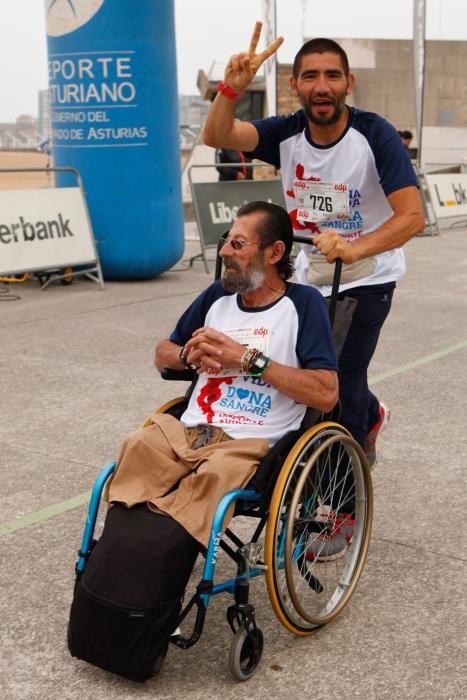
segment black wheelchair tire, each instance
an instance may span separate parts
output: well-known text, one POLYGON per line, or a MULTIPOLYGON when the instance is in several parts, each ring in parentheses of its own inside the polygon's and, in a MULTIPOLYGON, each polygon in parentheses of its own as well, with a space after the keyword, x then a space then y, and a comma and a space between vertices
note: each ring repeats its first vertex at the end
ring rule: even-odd
POLYGON ((247 630, 243 624, 237 630, 234 635, 230 649, 229 658, 229 669, 233 677, 237 680, 243 682, 248 680, 254 673, 259 665, 263 649, 263 634, 259 628, 247 630))
MULTIPOLYGON (((370 537, 373 506, 371 475, 365 455, 359 446, 341 425, 331 422, 316 425, 305 433, 295 444, 284 463, 271 500, 265 542, 266 581, 271 604, 281 624, 296 635, 305 636, 311 634, 336 616, 351 597, 364 566, 370 537), (327 450, 333 450, 340 445, 353 456, 352 468, 358 478, 359 502, 355 540, 351 548, 350 562, 344 570, 346 589, 340 592, 338 577, 340 570, 336 575, 335 589, 329 593, 329 598, 321 608, 319 603, 320 574, 314 575, 319 568, 314 562, 302 568, 305 558, 293 543, 293 538, 297 538, 295 510, 300 498, 296 491, 302 489, 310 473, 327 450), (301 596, 310 604, 308 608, 302 604, 301 596)), ((333 567, 337 570, 337 565, 333 563, 333 567)))

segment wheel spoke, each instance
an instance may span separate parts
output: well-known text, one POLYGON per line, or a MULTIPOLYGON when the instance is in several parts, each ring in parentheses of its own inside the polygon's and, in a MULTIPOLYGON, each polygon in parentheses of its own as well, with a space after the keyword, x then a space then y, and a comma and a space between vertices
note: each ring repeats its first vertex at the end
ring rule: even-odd
POLYGON ((316 627, 326 623, 336 615, 351 596, 362 570, 368 546, 371 525, 372 507, 371 479, 361 447, 338 425, 316 432, 288 468, 287 478, 279 485, 282 490, 272 502, 278 503, 273 517, 275 537, 266 549, 270 574, 267 578, 268 588, 272 603, 282 623, 297 634, 309 633, 316 627))

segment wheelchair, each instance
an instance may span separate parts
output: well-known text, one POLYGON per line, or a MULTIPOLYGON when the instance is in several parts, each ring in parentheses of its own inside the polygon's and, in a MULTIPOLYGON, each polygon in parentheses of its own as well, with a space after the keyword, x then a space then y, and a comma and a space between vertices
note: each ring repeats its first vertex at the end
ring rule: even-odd
MULTIPOLYGON (((280 623, 292 634, 306 636, 332 621, 349 601, 364 567, 370 539, 373 509, 371 474, 364 451, 332 414, 329 419, 308 409, 300 429, 282 437, 263 459, 247 488, 231 490, 221 498, 214 515, 208 547, 201 550, 205 560, 201 580, 190 600, 183 605, 175 627, 177 631, 192 609, 196 610, 191 635, 172 634, 170 643, 184 650, 193 646, 201 637, 211 596, 226 593, 233 597, 233 604, 227 608, 227 620, 233 634, 228 662, 231 675, 239 681, 247 681, 258 667, 263 649, 263 635, 256 621, 254 606, 250 601, 250 580, 264 575, 271 606, 280 623), (216 566, 221 549, 236 565, 236 575, 226 581, 216 581, 216 566), (235 531, 235 516, 246 516, 253 522, 251 538, 245 543, 235 531), (339 536, 342 548, 333 556, 326 555, 326 549, 339 536), (223 532, 224 518, 234 503, 234 518, 223 532)), ((94 484, 76 567, 76 576, 82 575, 93 546, 93 538, 102 492, 107 480, 117 467, 113 461, 101 471, 94 484)), ((170 414, 177 418, 183 413, 194 383, 186 395, 172 400, 160 407, 157 412, 170 414)), ((164 370, 162 376, 167 379, 192 380, 194 375, 188 370, 164 370)), ((335 283, 339 271, 336 266, 335 283)), ((143 426, 150 425, 150 417, 143 426)))

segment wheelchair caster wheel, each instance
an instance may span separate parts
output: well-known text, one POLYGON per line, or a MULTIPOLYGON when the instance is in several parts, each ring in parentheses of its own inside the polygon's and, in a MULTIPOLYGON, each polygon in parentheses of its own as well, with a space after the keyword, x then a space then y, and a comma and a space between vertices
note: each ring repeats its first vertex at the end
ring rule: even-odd
POLYGON ((237 630, 232 641, 229 657, 229 668, 232 675, 237 681, 246 681, 253 675, 260 661, 263 649, 263 634, 259 628, 248 630, 242 625, 237 630))

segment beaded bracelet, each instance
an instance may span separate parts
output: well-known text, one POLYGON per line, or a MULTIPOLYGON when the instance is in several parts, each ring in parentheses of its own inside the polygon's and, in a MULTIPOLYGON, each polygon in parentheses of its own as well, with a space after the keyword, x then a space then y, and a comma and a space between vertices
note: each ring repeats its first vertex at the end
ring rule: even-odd
POLYGON ((187 369, 196 369, 196 367, 187 361, 186 357, 184 353, 185 349, 185 346, 182 346, 179 353, 179 361, 182 366, 183 367, 187 369))
POLYGON ((243 373, 248 373, 250 370, 250 368, 254 363, 257 358, 260 354, 259 350, 255 348, 249 348, 247 347, 241 357, 240 362, 240 367, 243 373))

